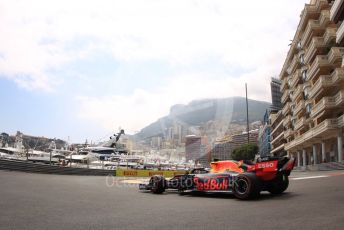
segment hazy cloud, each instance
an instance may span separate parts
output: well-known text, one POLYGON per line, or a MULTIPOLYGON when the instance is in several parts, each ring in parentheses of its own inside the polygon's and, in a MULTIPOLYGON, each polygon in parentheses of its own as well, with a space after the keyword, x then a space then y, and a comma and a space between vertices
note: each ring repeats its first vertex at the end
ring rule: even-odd
MULTIPOLYGON (((244 82, 249 82, 250 98, 265 100, 270 100, 269 78, 279 74, 288 49, 289 39, 293 38, 302 8, 307 1, 291 0, 241 1, 215 0, 98 0, 69 1, 23 0, 1 0, 0 5, 0 76, 13 80, 21 87, 32 90, 54 91, 67 79, 58 72, 70 63, 87 58, 100 52, 107 52, 120 64, 132 65, 134 70, 136 64, 151 60, 166 64, 175 71, 164 73, 165 79, 157 80, 155 90, 150 91, 137 87, 132 95, 84 96, 77 91, 81 117, 100 123, 108 129, 113 129, 112 125, 117 122, 130 127, 135 130, 167 113, 170 106, 176 103, 185 103, 195 98, 210 97, 226 97, 236 95, 243 95, 244 82), (206 71, 198 65, 207 65, 206 71), (123 115, 119 115, 119 107, 123 111, 123 115), (217 63, 213 67, 214 57, 217 63)), ((71 76, 77 85, 80 79, 75 71, 75 77, 71 76)), ((148 73, 138 77, 147 78, 157 77, 148 73)), ((123 83, 130 85, 130 78, 123 83)), ((125 79, 125 73, 120 76, 125 79)))

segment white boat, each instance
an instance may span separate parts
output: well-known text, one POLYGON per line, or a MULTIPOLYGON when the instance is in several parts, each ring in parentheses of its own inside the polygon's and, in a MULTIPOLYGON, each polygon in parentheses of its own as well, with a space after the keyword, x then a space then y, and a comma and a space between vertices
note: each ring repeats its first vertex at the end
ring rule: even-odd
POLYGON ((65 155, 65 160, 70 161, 68 162, 82 163, 86 163, 88 162, 90 158, 89 153, 88 151, 80 151, 78 152, 73 152, 66 156, 65 155))
POLYGON ((14 159, 18 159, 22 157, 24 152, 23 149, 21 149, 10 147, 3 147, 1 148, 0 149, 0 157, 5 158, 14 159))
POLYGON ((21 149, 10 147, 2 147, 1 149, 0 147, 0 152, 3 153, 10 154, 8 155, 18 154, 22 154, 24 152, 23 149, 21 149))
POLYGON ((59 161, 60 157, 59 157, 55 154, 54 154, 47 152, 36 150, 32 150, 32 149, 28 151, 28 155, 27 158, 29 161, 36 162, 48 163, 53 162, 51 163, 56 163, 59 161))
POLYGON ((118 133, 113 135, 115 136, 114 137, 110 137, 110 140, 106 143, 100 146, 95 146, 83 148, 81 151, 84 152, 88 152, 88 155, 89 159, 94 160, 94 159, 103 161, 106 160, 115 161, 119 161, 122 155, 127 155, 128 153, 129 152, 125 149, 124 145, 117 143, 120 137, 124 134, 124 130, 122 130, 118 133))
POLYGON ((10 158, 13 156, 11 154, 5 153, 4 152, 0 152, 0 158, 10 158))

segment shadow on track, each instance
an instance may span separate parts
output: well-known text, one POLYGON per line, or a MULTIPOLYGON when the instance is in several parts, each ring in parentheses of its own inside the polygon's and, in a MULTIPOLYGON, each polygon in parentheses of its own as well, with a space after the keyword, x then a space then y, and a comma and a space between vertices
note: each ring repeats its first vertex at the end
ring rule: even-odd
MULTIPOLYGON (((150 194, 153 195, 157 195, 161 196, 166 195, 177 195, 186 197, 190 198, 194 197, 203 198, 224 199, 237 199, 233 194, 229 193, 215 193, 193 192, 179 193, 178 191, 170 190, 168 191, 167 191, 162 194, 150 194)), ((262 192, 258 198, 250 200, 246 200, 256 202, 268 200, 287 200, 296 196, 298 196, 297 194, 288 192, 285 192, 281 194, 277 195, 269 194, 271 193, 262 192)), ((142 193, 150 193, 150 191, 145 191, 142 193)))

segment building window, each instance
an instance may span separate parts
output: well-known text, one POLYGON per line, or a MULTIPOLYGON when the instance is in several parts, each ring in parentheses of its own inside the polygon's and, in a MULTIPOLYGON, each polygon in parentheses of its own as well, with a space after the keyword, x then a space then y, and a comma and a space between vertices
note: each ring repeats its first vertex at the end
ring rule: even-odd
POLYGON ((309 96, 309 87, 306 87, 304 90, 303 95, 304 93, 304 100, 308 100, 309 96))
POLYGON ((292 89, 289 93, 289 97, 292 98, 293 97, 293 93, 292 89))
POLYGON ((296 114, 295 113, 295 105, 294 104, 292 105, 291 106, 292 115, 296 114))
POLYGON ((305 82, 307 78, 307 70, 303 70, 302 73, 302 80, 305 82))
POLYGON ((302 48, 301 42, 300 40, 297 44, 297 47, 300 51, 302 48))
POLYGON ((311 113, 312 108, 312 104, 307 104, 306 107, 306 111, 307 113, 311 113))
POLYGON ((305 63, 304 58, 304 54, 301 54, 300 57, 300 62, 303 66, 305 63))

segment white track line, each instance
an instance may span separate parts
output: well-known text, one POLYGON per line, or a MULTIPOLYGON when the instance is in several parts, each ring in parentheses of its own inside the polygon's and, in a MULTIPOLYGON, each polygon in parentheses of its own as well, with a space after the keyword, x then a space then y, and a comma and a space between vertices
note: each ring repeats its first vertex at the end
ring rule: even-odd
POLYGON ((304 177, 290 178, 292 180, 303 180, 310 179, 323 178, 330 177, 325 175, 321 175, 319 176, 312 176, 304 177))
POLYGON ((138 179, 125 179, 127 180, 122 180, 120 181, 121 183, 132 184, 148 183, 149 181, 149 179, 145 180, 147 179, 140 179, 142 180, 138 179))

